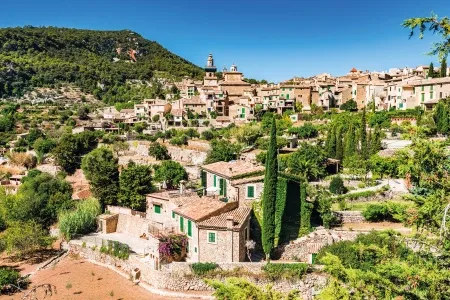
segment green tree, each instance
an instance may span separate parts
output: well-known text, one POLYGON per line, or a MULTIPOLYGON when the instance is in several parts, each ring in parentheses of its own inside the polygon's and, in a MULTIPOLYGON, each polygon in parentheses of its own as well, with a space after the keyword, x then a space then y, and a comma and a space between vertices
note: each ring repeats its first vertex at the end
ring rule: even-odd
POLYGON ((149 155, 153 157, 158 160, 167 160, 171 159, 170 155, 166 146, 161 144, 157 142, 152 142, 149 147, 149 155))
POLYGON ((346 103, 341 104, 340 109, 346 111, 357 111, 357 104, 355 100, 351 99, 345 102, 346 103))
POLYGON ((66 173, 73 174, 77 168, 79 168, 81 160, 79 156, 81 155, 79 148, 79 143, 74 135, 63 135, 54 149, 52 153, 55 159, 56 164, 62 168, 66 173))
POLYGON ((440 77, 446 77, 447 75, 447 60, 445 56, 441 61, 440 73, 440 77))
POLYGON ((301 176, 308 180, 312 180, 322 178, 325 173, 325 167, 324 163, 326 159, 324 152, 320 146, 306 143, 301 143, 298 150, 292 154, 290 156, 287 163, 288 171, 293 174, 301 176))
POLYGON ((225 161, 227 162, 232 160, 236 160, 241 150, 241 145, 226 140, 220 139, 213 139, 210 144, 211 148, 208 153, 204 164, 208 164, 220 161, 225 161))
POLYGON ((18 221, 22 222, 33 221, 45 227, 46 228, 55 223, 57 219, 57 215, 60 210, 66 209, 72 207, 72 189, 69 183, 63 179, 54 177, 47 173, 43 173, 37 170, 31 170, 26 177, 22 179, 23 183, 19 187, 17 194, 8 196, 4 195, 0 197, 0 202, 2 217, 8 223, 18 221))
POLYGON ((269 148, 267 152, 265 168, 265 175, 262 207, 263 207, 262 237, 263 248, 266 255, 266 259, 269 260, 274 246, 275 232, 275 216, 277 192, 277 184, 278 170, 277 155, 276 132, 276 120, 273 116, 270 134, 270 141, 269 148))
POLYGON ((343 136, 342 131, 343 131, 341 127, 339 127, 336 132, 336 154, 335 158, 342 161, 344 153, 343 136))
POLYGON ((353 156, 356 152, 357 148, 356 143, 355 129, 352 123, 350 126, 345 135, 344 144, 345 144, 344 149, 344 157, 349 157, 353 156))
POLYGON ((145 212, 146 210, 146 197, 145 195, 153 191, 152 182, 151 171, 152 171, 150 166, 142 165, 137 165, 131 161, 125 169, 121 171, 120 178, 120 189, 118 197, 118 203, 122 206, 128 207, 134 210, 145 212))
POLYGON ((155 168, 154 179, 158 182, 165 182, 168 188, 175 188, 179 185, 182 180, 188 180, 188 175, 186 171, 182 165, 175 161, 167 160, 162 162, 159 166, 155 165, 154 168, 155 168))
POLYGON ((33 252, 37 250, 44 249, 50 245, 53 239, 49 237, 46 230, 41 227, 43 226, 33 221, 26 221, 24 222, 14 222, 10 224, 6 231, 2 233, 1 240, 8 254, 16 254, 19 258, 23 258, 33 252))
POLYGON ((100 147, 92 151, 85 156, 82 161, 82 169, 86 177, 89 181, 93 195, 99 200, 103 209, 108 205, 115 205, 117 201, 117 197, 119 192, 119 182, 118 159, 114 157, 112 151, 104 147, 100 147))
POLYGON ((337 177, 333 177, 330 183, 330 184, 329 188, 331 193, 338 195, 343 194, 346 192, 346 188, 345 188, 343 180, 340 176, 335 176, 337 177))
POLYGON ((329 129, 325 146, 326 150, 326 155, 327 153, 328 158, 335 158, 336 154, 336 128, 335 126, 331 126, 333 127, 329 129))
POLYGON ((433 62, 431 62, 429 66, 428 75, 427 77, 432 78, 436 77, 435 76, 435 74, 433 62))
POLYGON ((365 160, 369 159, 368 158, 368 145, 366 127, 367 127, 366 122, 366 113, 365 106, 362 113, 361 125, 360 132, 360 151, 361 157, 365 160))
POLYGON ((425 17, 413 18, 408 19, 403 22, 403 27, 411 29, 410 34, 410 39, 414 34, 416 28, 419 28, 419 38, 422 39, 426 30, 430 30, 435 34, 441 35, 443 40, 440 42, 434 43, 429 55, 438 55, 440 61, 447 57, 450 51, 450 19, 446 17, 439 19, 437 15, 433 14, 429 17, 425 17))

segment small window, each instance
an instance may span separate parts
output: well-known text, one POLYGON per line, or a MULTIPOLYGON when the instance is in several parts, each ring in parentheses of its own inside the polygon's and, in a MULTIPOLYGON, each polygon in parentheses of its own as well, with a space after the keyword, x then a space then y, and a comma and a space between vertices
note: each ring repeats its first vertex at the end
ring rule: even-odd
POLYGON ((188 227, 188 230, 187 235, 190 237, 192 237, 192 221, 190 220, 189 219, 187 223, 188 227))
POLYGON ((154 205, 154 211, 156 214, 160 214, 161 212, 161 205, 154 205))
POLYGON ((255 186, 253 185, 248 185, 247 188, 247 198, 251 199, 255 197, 255 186))
POLYGON ((172 210, 172 218, 175 219, 176 217, 175 211, 174 213, 172 210))
POLYGON ((208 243, 212 243, 215 244, 216 242, 216 233, 214 232, 210 232, 209 230, 208 235, 208 243))
POLYGON ((194 252, 197 253, 197 247, 194 247, 194 252))

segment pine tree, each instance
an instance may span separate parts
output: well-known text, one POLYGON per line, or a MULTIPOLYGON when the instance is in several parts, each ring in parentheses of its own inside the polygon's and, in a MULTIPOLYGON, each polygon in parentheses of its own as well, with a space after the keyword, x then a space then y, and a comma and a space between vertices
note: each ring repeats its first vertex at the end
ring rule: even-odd
POLYGON ((443 59, 441 63, 440 77, 446 77, 447 75, 447 65, 446 58, 443 58, 443 59))
POLYGON ((329 135, 327 138, 328 142, 326 148, 328 158, 335 158, 336 154, 336 127, 334 126, 328 131, 328 135, 329 135))
POLYGON ((367 154, 368 152, 367 158, 369 157, 372 152, 372 129, 369 128, 368 134, 367 137, 367 154))
POLYGON ((344 153, 343 155, 343 151, 344 152, 343 146, 342 127, 339 127, 336 132, 336 153, 335 158, 342 161, 344 153))
POLYGON ((267 259, 269 261, 274 246, 275 232, 275 218, 277 191, 277 183, 278 169, 277 154, 276 131, 276 120, 274 116, 272 121, 269 145, 266 158, 265 171, 265 175, 262 208, 263 206, 262 239, 263 248, 267 259))
POLYGON ((429 66, 428 76, 426 77, 433 78, 434 76, 434 66, 432 61, 429 66))
POLYGON ((360 141, 361 145, 360 147, 360 151, 361 157, 365 160, 369 159, 368 158, 368 153, 367 148, 368 146, 367 141, 366 122, 366 111, 365 107, 363 108, 361 124, 360 141))

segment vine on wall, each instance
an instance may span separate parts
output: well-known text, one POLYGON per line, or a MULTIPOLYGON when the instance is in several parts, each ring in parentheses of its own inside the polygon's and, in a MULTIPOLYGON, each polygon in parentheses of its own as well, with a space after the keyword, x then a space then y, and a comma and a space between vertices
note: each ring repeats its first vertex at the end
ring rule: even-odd
POLYGON ((300 185, 300 207, 301 205, 300 214, 301 215, 300 222, 300 227, 299 236, 301 236, 305 235, 309 233, 311 229, 311 217, 313 206, 313 204, 308 202, 306 198, 307 198, 306 189, 306 184, 304 183, 300 185))

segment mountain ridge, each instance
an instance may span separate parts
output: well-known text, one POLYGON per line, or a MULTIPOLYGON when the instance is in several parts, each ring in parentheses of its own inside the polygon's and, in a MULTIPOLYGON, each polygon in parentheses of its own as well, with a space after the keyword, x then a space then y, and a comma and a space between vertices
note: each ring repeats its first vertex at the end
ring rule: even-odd
POLYGON ((127 29, 121 30, 103 30, 81 29, 54 27, 42 27, 24 26, 26 27, 0 28, 0 98, 11 97, 19 97, 31 89, 37 87, 44 87, 66 82, 75 84, 83 90, 94 94, 98 99, 102 99, 106 102, 121 102, 134 100, 138 97, 145 97, 158 96, 161 87, 149 86, 142 86, 138 88, 131 87, 126 84, 127 80, 139 79, 145 81, 151 81, 155 71, 166 72, 172 76, 180 78, 186 76, 200 79, 204 74, 202 69, 185 59, 171 52, 155 41, 146 39, 140 34, 127 29))

